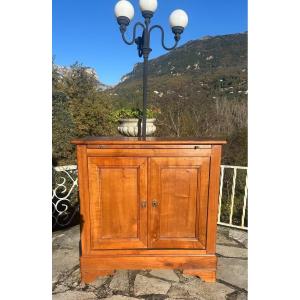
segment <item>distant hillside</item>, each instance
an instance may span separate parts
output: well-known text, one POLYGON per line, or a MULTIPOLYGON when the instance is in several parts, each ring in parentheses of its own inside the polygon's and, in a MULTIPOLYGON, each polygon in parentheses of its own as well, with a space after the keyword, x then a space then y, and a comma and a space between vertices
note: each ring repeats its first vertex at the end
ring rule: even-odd
MULTIPOLYGON (((182 137, 186 136, 213 137, 219 136, 228 139, 229 143, 227 154, 228 161, 247 164, 247 96, 248 92, 247 79, 247 33, 235 34, 203 38, 198 40, 191 41, 172 51, 149 62, 149 104, 159 108, 161 113, 156 122, 158 128, 157 135, 166 136, 182 137), (232 153, 233 157, 229 157, 232 153)), ((105 92, 110 99, 119 107, 128 106, 141 106, 142 98, 142 64, 140 63, 134 67, 133 71, 125 75, 117 86, 105 92)))
MULTIPOLYGON (((236 68, 241 71, 247 69, 247 33, 236 34, 212 37, 206 37, 199 40, 191 41, 165 55, 159 57, 150 61, 149 68, 149 73, 153 76, 161 76, 165 75, 178 76, 183 76, 187 73, 197 75, 202 75, 216 71, 223 68, 236 68)), ((140 79, 142 75, 142 64, 138 63, 131 73, 125 75, 122 79, 121 85, 133 80, 140 79)))
MULTIPOLYGON (((228 94, 240 93, 244 94, 247 90, 247 33, 241 34, 235 34, 212 37, 206 37, 199 40, 191 41, 172 51, 149 62, 149 74, 152 91, 152 93, 157 86, 161 86, 164 81, 189 81, 192 79, 198 79, 200 80, 192 85, 196 88, 203 89, 207 85, 214 90, 218 86, 224 89, 223 92, 228 91, 228 94)), ((111 91, 114 95, 119 93, 126 97, 133 93, 138 93, 142 88, 141 82, 142 76, 142 62, 134 67, 133 71, 123 76, 121 82, 111 91)), ((161 91, 158 95, 162 96, 161 91)))

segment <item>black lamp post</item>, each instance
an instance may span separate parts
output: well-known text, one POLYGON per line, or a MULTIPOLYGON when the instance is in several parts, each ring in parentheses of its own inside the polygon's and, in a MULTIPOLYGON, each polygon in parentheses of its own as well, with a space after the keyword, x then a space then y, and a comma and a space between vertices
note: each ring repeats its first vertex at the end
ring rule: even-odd
POLYGON ((156 28, 161 31, 161 39, 162 47, 167 50, 171 50, 176 47, 180 39, 180 37, 188 23, 188 17, 184 10, 178 9, 172 12, 169 18, 170 25, 174 34, 175 44, 171 47, 166 47, 164 39, 164 29, 159 25, 150 26, 151 19, 157 8, 157 0, 140 0, 139 3, 144 19, 144 23, 138 22, 134 25, 133 32, 133 39, 128 41, 125 36, 125 33, 130 22, 134 15, 134 9, 131 3, 126 0, 120 0, 115 7, 115 12, 122 36, 122 38, 126 44, 131 45, 135 43, 137 46, 139 57, 144 57, 143 74, 143 108, 142 131, 142 137, 146 139, 146 125, 147 103, 148 65, 149 54, 152 50, 150 47, 150 39, 151 31, 156 28), (136 30, 139 25, 143 30, 142 36, 136 37, 136 30))

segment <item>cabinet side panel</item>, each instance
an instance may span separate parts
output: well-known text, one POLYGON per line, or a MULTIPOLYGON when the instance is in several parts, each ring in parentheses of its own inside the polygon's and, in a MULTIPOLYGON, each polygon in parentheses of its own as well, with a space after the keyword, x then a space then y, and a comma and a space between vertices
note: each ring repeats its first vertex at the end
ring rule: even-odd
POLYGON ((199 207, 197 210, 200 215, 197 219, 198 219, 198 224, 199 228, 198 233, 199 239, 204 246, 207 247, 207 223, 208 207, 209 187, 210 157, 204 160, 198 173, 199 179, 199 183, 200 190, 198 187, 198 193, 199 193, 198 197, 200 198, 198 202, 199 203, 199 207))
POLYGON ((219 184, 220 171, 221 155, 221 145, 215 145, 212 147, 211 166, 210 171, 209 194, 208 214, 207 231, 207 254, 214 254, 216 250, 216 238, 217 220, 218 206, 219 184))
POLYGON ((89 197, 88 174, 88 168, 87 163, 86 146, 84 145, 77 145, 77 153, 78 175, 79 185, 80 207, 80 231, 81 247, 82 255, 88 254, 90 250, 90 227, 89 204, 89 197))

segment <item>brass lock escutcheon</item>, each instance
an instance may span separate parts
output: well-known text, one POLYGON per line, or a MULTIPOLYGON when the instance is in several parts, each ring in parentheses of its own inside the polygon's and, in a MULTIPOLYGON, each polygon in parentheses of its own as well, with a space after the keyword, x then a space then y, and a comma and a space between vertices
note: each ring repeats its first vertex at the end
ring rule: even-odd
POLYGON ((146 208, 147 206, 147 201, 146 200, 142 200, 141 202, 141 206, 142 208, 146 208))
POLYGON ((158 207, 159 204, 157 200, 155 199, 153 199, 152 202, 152 207, 154 208, 158 207))

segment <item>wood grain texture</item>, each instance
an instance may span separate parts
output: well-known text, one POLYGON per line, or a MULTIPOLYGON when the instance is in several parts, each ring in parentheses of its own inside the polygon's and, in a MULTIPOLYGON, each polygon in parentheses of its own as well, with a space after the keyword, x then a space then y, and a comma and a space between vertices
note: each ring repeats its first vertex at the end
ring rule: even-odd
POLYGON ((89 177, 87 160, 86 145, 77 145, 77 153, 78 175, 79 190, 80 204, 80 228, 81 250, 82 254, 85 255, 89 254, 90 246, 90 225, 89 202, 89 188, 88 183, 89 177))
POLYGON ((149 201, 148 206, 150 210, 150 223, 148 245, 152 248, 192 248, 204 249, 206 244, 206 226, 207 212, 208 190, 209 168, 210 158, 195 157, 165 158, 150 158, 149 201), (158 206, 153 208, 152 204, 153 199, 157 201, 158 206))
POLYGON ((215 144, 212 149, 211 164, 210 171, 209 194, 208 218, 207 227, 207 252, 213 255, 216 251, 216 241, 217 219, 218 212, 219 180, 220 174, 221 152, 221 146, 215 144))
POLYGON ((114 270, 91 270, 91 269, 86 271, 82 270, 85 268, 83 267, 81 267, 81 281, 87 284, 88 284, 96 280, 97 277, 101 276, 105 276, 110 275, 114 273, 114 270))
POLYGON ((160 178, 161 195, 159 211, 160 212, 159 231, 159 235, 161 239, 184 238, 196 238, 196 233, 195 229, 197 220, 196 216, 197 208, 197 191, 198 173, 197 169, 187 167, 183 168, 170 167, 161 169, 160 178))
POLYGON ((88 144, 86 149, 196 149, 211 149, 212 145, 204 145, 194 144, 196 145, 191 144, 175 145, 171 144, 164 145, 166 144, 114 144, 110 144, 106 145, 106 144, 102 145, 104 144, 97 145, 99 144, 92 145, 88 144))
POLYGON ((165 149, 87 149, 87 156, 102 156, 131 157, 149 157, 154 156, 163 157, 180 156, 178 157, 193 156, 191 157, 200 156, 211 156, 211 149, 170 149, 165 149))
POLYGON ((145 248, 143 249, 97 249, 95 250, 91 249, 89 255, 102 256, 112 256, 110 255, 122 256, 139 255, 143 256, 147 255, 148 256, 175 256, 182 255, 186 256, 203 255, 207 254, 207 253, 206 249, 161 249, 145 248))
POLYGON ((217 260, 215 255, 189 256, 180 256, 180 255, 171 257, 167 256, 153 257, 145 255, 143 256, 116 256, 112 255, 103 257, 99 256, 84 256, 80 258, 81 274, 81 280, 86 283, 88 283, 96 279, 97 276, 102 276, 113 273, 117 269, 135 270, 158 269, 181 269, 186 274, 191 274, 200 277, 205 281, 210 282, 214 282, 216 278, 216 270, 217 260))
POLYGON ((71 143, 80 145, 115 145, 119 144, 124 145, 143 145, 147 144, 176 145, 185 145, 194 144, 211 145, 220 144, 218 145, 226 144, 226 141, 219 139, 203 139, 191 138, 181 139, 154 137, 147 137, 145 140, 140 138, 122 137, 123 136, 117 137, 102 137, 89 136, 91 137, 86 137, 72 140, 71 143))
POLYGON ((145 256, 133 256, 135 255, 127 256, 115 256, 112 255, 103 257, 99 256, 81 256, 81 265, 82 271, 97 270, 103 271, 104 270, 127 269, 131 270, 140 269, 157 269, 155 268, 170 269, 195 270, 204 269, 215 270, 216 266, 216 255, 188 256, 180 256, 180 255, 171 257, 169 256, 164 256, 156 257, 144 255, 145 256))
POLYGON ((143 248, 147 247, 147 211, 146 207, 142 207, 142 201, 147 201, 147 160, 144 158, 100 158, 90 157, 88 161, 90 197, 91 249, 118 249, 143 248))

